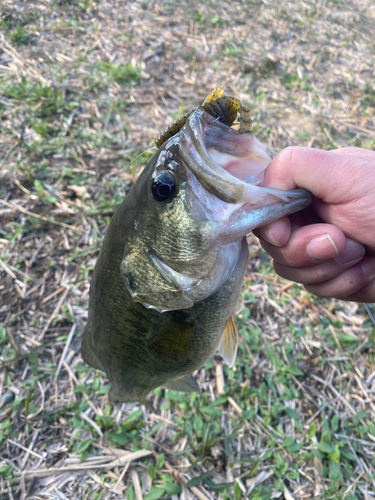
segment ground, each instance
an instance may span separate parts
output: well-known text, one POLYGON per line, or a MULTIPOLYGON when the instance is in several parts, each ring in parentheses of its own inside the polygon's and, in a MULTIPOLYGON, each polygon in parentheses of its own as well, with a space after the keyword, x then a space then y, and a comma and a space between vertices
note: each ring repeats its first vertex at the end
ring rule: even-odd
POLYGON ((135 404, 112 404, 108 398, 109 385, 104 373, 87 367, 80 355, 81 334, 87 317, 90 278, 109 219, 154 151, 154 140, 173 119, 200 102, 218 84, 251 108, 256 136, 277 151, 291 144, 328 149, 352 146, 375 148, 374 35, 375 9, 371 0, 276 2, 271 0, 178 2, 174 0, 146 1, 50 0, 32 1, 2 0, 0 28, 0 368, 0 491, 3 499, 233 499, 372 499, 375 486, 375 331, 364 305, 317 298, 274 274, 269 257, 262 252, 254 237, 249 240, 251 256, 243 292, 246 307, 238 318, 241 342, 235 366, 231 370, 216 357, 195 375, 204 392, 193 395, 157 390, 152 398, 155 413, 135 404))

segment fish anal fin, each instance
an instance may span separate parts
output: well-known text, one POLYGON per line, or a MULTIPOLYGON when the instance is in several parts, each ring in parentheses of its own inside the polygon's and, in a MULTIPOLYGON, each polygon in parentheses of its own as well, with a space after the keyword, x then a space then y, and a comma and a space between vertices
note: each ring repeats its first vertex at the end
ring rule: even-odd
POLYGON ((176 320, 173 316, 172 316, 167 319, 156 329, 147 342, 147 348, 149 352, 155 356, 169 359, 180 360, 185 358, 191 355, 194 336, 194 324, 176 320))
POLYGON ((198 384, 192 375, 184 375, 184 376, 169 380, 169 381, 163 384, 163 387, 167 389, 179 391, 184 392, 202 392, 198 384))
POLYGON ((126 396, 122 395, 118 392, 112 387, 109 393, 109 399, 111 403, 137 403, 138 401, 145 406, 148 411, 153 412, 155 411, 155 409, 150 401, 144 396, 140 397, 128 398, 126 396))
POLYGON ((81 354, 84 361, 91 366, 97 369, 105 371, 100 361, 95 353, 92 348, 89 335, 88 327, 86 326, 85 331, 84 329, 81 350, 81 354))
POLYGON ((239 341, 237 324, 234 314, 230 316, 224 329, 218 349, 219 354, 224 360, 229 367, 233 366, 237 352, 238 344, 239 341))

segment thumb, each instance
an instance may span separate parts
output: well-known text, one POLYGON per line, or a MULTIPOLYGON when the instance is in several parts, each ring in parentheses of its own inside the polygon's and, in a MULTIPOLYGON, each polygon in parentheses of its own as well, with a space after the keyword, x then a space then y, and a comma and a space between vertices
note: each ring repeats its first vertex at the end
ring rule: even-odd
POLYGON ((269 187, 288 190, 298 187, 302 187, 307 189, 312 192, 315 197, 328 201, 329 195, 332 191, 332 187, 337 183, 338 178, 342 176, 343 164, 343 157, 345 160, 346 155, 338 155, 333 151, 325 151, 316 149, 300 147, 288 147, 280 152, 266 168, 263 185, 269 187))

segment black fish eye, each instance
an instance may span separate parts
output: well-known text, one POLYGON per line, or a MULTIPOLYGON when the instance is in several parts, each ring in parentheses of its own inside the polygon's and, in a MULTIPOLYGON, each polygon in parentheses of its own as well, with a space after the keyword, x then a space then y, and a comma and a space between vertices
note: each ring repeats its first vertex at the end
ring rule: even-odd
POLYGON ((152 185, 152 194, 154 198, 158 201, 164 201, 171 197, 175 194, 176 190, 175 182, 171 175, 167 172, 163 172, 154 178, 152 185))

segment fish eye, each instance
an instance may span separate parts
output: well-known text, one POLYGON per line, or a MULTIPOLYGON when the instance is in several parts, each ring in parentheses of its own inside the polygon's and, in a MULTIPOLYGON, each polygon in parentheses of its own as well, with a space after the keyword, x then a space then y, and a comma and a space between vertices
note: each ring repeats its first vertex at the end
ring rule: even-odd
POLYGON ((152 194, 154 198, 158 201, 164 201, 171 197, 175 194, 176 190, 176 186, 173 178, 169 172, 162 172, 156 176, 153 181, 152 186, 152 194))

